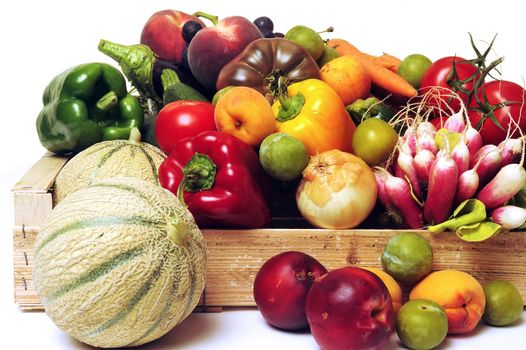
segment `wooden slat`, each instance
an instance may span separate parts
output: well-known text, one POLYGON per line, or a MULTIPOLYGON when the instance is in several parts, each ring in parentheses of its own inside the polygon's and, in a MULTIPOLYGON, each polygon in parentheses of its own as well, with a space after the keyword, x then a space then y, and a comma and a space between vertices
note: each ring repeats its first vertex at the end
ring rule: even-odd
POLYGON ((28 191, 40 193, 47 193, 51 188, 58 173, 67 161, 68 157, 54 155, 50 154, 46 154, 30 168, 27 172, 15 185, 12 189, 12 191, 28 191))
MULTIPOLYGON (((380 257, 387 240, 398 232, 393 230, 348 230, 340 231, 305 229, 264 229, 260 230, 204 230, 208 254, 206 285, 204 305, 202 299, 199 310, 204 311, 219 311, 222 307, 255 305, 252 295, 252 285, 256 274, 262 264, 273 255, 289 250, 298 250, 314 256, 329 269, 350 265, 380 267, 380 257)), ((526 301, 526 232, 516 232, 500 235, 482 243, 468 243, 460 241, 454 234, 447 233, 438 235, 433 235, 425 231, 418 231, 431 241, 434 253, 434 270, 455 269, 469 272, 483 284, 493 279, 499 278, 514 282, 526 301)), ((14 232, 15 300, 24 309, 37 309, 41 307, 37 296, 34 291, 31 278, 32 252, 37 229, 25 229, 25 235, 20 231, 14 232)))
POLYGON ((53 201, 51 193, 45 193, 22 191, 13 192, 14 214, 14 221, 15 229, 20 229, 23 227, 41 227, 46 216, 51 212, 53 205, 53 201))

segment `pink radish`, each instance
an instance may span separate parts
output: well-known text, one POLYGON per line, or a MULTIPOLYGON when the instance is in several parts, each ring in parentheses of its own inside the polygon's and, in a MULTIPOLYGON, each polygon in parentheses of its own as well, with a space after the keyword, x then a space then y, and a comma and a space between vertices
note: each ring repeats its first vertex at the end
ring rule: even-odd
POLYGON ((428 150, 435 154, 438 152, 438 146, 433 135, 429 133, 424 133, 420 135, 419 135, 417 139, 417 153, 421 150, 428 150))
POLYGON ((519 192, 526 183, 526 171, 521 164, 512 163, 502 167, 495 177, 486 185, 482 188, 477 197, 480 201, 484 203, 487 209, 492 209, 500 206, 513 197, 518 192, 519 192))
POLYGON ((469 169, 470 161, 470 155, 469 150, 467 146, 462 138, 453 149, 450 156, 454 159, 457 164, 458 169, 458 173, 461 174, 469 169))
POLYGON ((459 133, 463 132, 466 126, 462 113, 462 111, 459 112, 452 115, 448 118, 447 119, 444 124, 444 128, 445 128, 452 132, 459 132, 459 133))
POLYGON ((386 171, 384 169, 377 167, 376 166, 373 170, 373 174, 375 178, 377 186, 377 188, 378 198, 385 209, 389 209, 392 205, 386 190, 385 183, 387 179, 386 171))
POLYGON ((473 158, 470 159, 470 168, 475 169, 479 177, 479 184, 482 186, 486 185, 497 173, 501 167, 502 160, 502 156, 500 151, 496 145, 489 144, 480 148, 473 158))
POLYGON ((482 137, 481 136, 479 132, 474 128, 470 126, 468 126, 465 133, 465 137, 466 143, 470 153, 470 156, 473 157, 476 153, 483 145, 482 137))
POLYGON ((407 179, 410 183, 414 194, 418 199, 422 199, 422 195, 416 171, 414 165, 414 159, 411 155, 401 151, 398 156, 397 161, 397 166, 401 171, 404 176, 401 177, 403 178, 407 177, 407 179))
POLYGON ((457 206, 462 202, 467 199, 473 198, 478 188, 479 184, 479 177, 477 173, 474 169, 470 169, 463 172, 459 177, 455 199, 455 206, 457 206))
POLYGON ((385 182, 385 188, 391 202, 394 206, 402 215, 406 224, 411 228, 416 229, 422 228, 423 224, 422 213, 421 209, 412 197, 410 193, 410 189, 408 183, 404 180, 387 173, 387 178, 385 182))
POLYGON ((436 158, 431 167, 429 176, 428 193, 424 208, 424 217, 426 221, 432 224, 437 224, 443 222, 449 217, 453 204, 457 187, 458 179, 458 168, 456 162, 446 153, 442 156, 436 158))
POLYGON ((430 122, 425 121, 420 123, 419 123, 417 127, 417 135, 418 137, 423 134, 431 134, 433 137, 436 132, 436 129, 434 125, 430 122))
POLYGON ((492 220, 494 222, 501 225, 505 229, 510 230, 518 228, 526 222, 526 209, 517 206, 507 205, 494 209, 491 214, 492 220))
POLYGON ((512 163, 516 163, 520 160, 522 152, 523 143, 522 138, 517 138, 515 139, 507 139, 503 141, 499 144, 499 148, 501 148, 502 160, 501 167, 512 163))
POLYGON ((403 138, 405 141, 405 145, 409 147, 410 152, 407 153, 413 156, 416 154, 416 137, 414 128, 410 126, 406 130, 404 134, 403 138))
POLYGON ((420 183, 428 183, 429 173, 432 164, 435 159, 435 154, 430 151, 426 149, 422 149, 415 155, 414 160, 414 166, 418 179, 420 183))

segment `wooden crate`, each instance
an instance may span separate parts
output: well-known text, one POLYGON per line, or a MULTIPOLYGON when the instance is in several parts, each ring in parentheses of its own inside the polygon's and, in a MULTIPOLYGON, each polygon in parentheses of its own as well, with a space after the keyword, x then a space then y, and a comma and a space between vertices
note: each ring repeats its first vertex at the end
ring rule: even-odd
MULTIPOLYGON (((289 250, 303 251, 317 258, 329 269, 350 265, 380 267, 380 256, 387 240, 399 231, 393 230, 321 230, 308 228, 276 228, 249 230, 204 230, 208 253, 206 285, 198 310, 217 311, 223 307, 238 306, 255 306, 252 294, 252 284, 259 267, 269 258, 277 253, 289 250)), ((52 188, 55 177, 66 162, 68 158, 45 154, 13 188, 15 221, 14 233, 14 286, 15 302, 24 310, 43 309, 34 289, 31 274, 34 241, 44 219, 52 209, 52 188)), ((433 235, 426 231, 417 231, 430 240, 434 251, 434 269, 458 269, 471 273, 482 283, 498 278, 509 280, 519 288, 524 300, 526 300, 526 232, 516 232, 499 235, 485 242, 477 243, 467 243, 460 240, 452 233, 433 235)), ((306 227, 305 223, 294 219, 290 220, 277 220, 272 226, 291 227, 306 227)))

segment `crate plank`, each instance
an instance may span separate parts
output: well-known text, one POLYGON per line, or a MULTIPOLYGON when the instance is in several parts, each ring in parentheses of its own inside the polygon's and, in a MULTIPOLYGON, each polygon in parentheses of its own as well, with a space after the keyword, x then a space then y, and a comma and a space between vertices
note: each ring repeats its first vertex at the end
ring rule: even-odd
MULTIPOLYGON (((207 311, 218 311, 222 307, 255 305, 252 294, 252 285, 256 274, 262 264, 273 255, 288 250, 296 250, 308 253, 320 260, 329 270, 348 265, 381 267, 380 257, 387 240, 398 232, 394 230, 346 230, 340 231, 305 229, 262 229, 260 230, 204 230, 208 255, 205 300, 199 305, 207 311)), ((514 282, 526 301, 526 249, 526 233, 520 232, 499 235, 485 242, 477 243, 463 243, 453 234, 449 233, 434 235, 426 231, 418 231, 432 243, 434 254, 434 270, 455 269, 469 272, 483 284, 493 279, 500 278, 514 282)), ((23 308, 37 309, 40 304, 33 287, 31 278, 32 250, 37 230, 26 230, 25 235, 19 230, 14 233, 15 301, 23 308)))
POLYGON ((27 172, 15 185, 12 189, 12 191, 28 191, 40 193, 47 193, 51 188, 58 173, 67 161, 68 157, 49 154, 46 154, 30 168, 27 172))
POLYGON ((51 193, 44 193, 24 191, 16 191, 13 193, 14 213, 14 224, 15 228, 20 229, 23 227, 41 227, 45 218, 51 211, 53 207, 53 201, 51 193))

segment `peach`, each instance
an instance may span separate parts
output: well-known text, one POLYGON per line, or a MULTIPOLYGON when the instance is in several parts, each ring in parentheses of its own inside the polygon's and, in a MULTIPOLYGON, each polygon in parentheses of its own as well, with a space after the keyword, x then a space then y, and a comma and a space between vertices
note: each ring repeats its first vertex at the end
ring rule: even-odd
POLYGON ((238 86, 240 87, 234 87, 227 91, 218 100, 215 108, 214 117, 217 130, 234 136, 253 146, 258 146, 263 140, 267 136, 273 133, 276 129, 276 123, 274 113, 270 105, 264 96, 256 90, 248 87, 238 86))
POLYGON ((350 56, 342 56, 334 59, 324 65, 321 69, 321 79, 335 90, 340 97, 342 101, 346 106, 358 99, 367 97, 369 95, 371 87, 371 78, 369 73, 365 67, 357 60, 350 56))
POLYGON ((416 285, 410 292, 409 299, 429 299, 438 303, 445 309, 448 317, 448 334, 462 334, 467 333, 474 329, 482 317, 485 307, 485 297, 483 289, 481 285, 474 277, 467 273, 456 270, 444 270, 433 272, 416 285))
POLYGON ((397 314, 401 306, 402 300, 402 291, 400 286, 393 277, 388 274, 382 270, 377 268, 371 267, 360 267, 367 270, 373 273, 377 276, 383 281, 387 288, 391 297, 393 306, 393 310, 395 315, 397 314))

